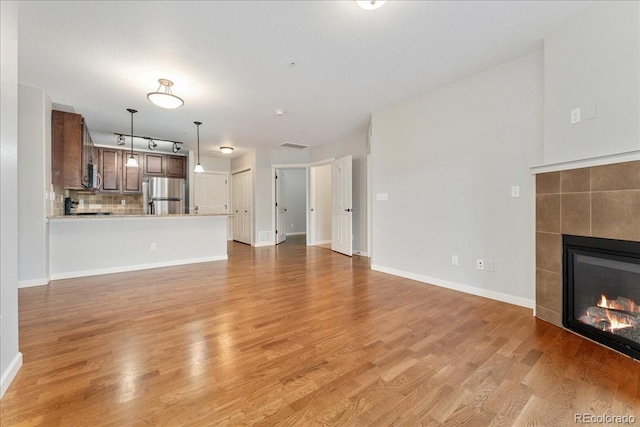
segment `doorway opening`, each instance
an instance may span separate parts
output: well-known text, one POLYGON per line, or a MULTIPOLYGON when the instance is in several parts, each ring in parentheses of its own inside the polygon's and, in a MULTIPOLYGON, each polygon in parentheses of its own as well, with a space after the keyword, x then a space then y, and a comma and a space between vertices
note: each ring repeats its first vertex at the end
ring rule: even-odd
POLYGON ((275 243, 280 244, 292 238, 296 241, 302 241, 307 242, 307 202, 308 198, 307 189, 307 167, 292 167, 286 168, 282 167, 274 169, 274 190, 275 210, 274 215, 275 243))

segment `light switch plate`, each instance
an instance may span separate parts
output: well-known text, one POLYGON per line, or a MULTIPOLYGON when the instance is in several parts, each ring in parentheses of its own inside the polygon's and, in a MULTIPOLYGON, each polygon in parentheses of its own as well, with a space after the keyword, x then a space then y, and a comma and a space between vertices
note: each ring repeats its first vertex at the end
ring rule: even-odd
POLYGON ((387 201, 388 199, 388 193, 377 193, 376 196, 376 200, 381 201, 387 201))
POLYGON ((520 187, 518 186, 512 186, 511 189, 511 197, 514 198, 519 198, 520 196, 520 187))

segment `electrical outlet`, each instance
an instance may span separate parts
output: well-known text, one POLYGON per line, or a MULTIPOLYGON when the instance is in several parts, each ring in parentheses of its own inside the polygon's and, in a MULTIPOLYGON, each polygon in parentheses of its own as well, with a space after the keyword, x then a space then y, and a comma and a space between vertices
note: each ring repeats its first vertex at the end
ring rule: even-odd
POLYGON ((153 243, 151 243, 150 248, 153 252, 154 251, 157 249, 156 244, 154 241, 153 243))
POLYGON ((458 255, 452 255, 451 262, 452 265, 457 266, 459 265, 458 255))
POLYGON ((484 270, 485 268, 485 261, 482 259, 477 259, 477 263, 476 266, 478 270, 484 270))
POLYGON ((576 109, 571 110, 570 117, 570 123, 572 124, 576 124, 580 122, 581 120, 581 110, 580 108, 576 108, 576 109))
POLYGON ((80 207, 84 207, 84 199, 79 199, 78 202, 78 206, 80 207))
POLYGON ((126 205, 126 199, 122 199, 121 201, 121 205, 124 205, 122 206, 126 205))

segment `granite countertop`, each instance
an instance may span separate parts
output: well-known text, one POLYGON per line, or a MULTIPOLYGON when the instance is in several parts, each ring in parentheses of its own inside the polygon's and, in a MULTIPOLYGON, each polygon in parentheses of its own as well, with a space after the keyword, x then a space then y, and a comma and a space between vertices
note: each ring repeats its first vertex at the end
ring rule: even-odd
POLYGON ((160 215, 138 214, 127 215, 121 214, 102 214, 98 213, 94 215, 90 214, 84 214, 80 215, 74 214, 70 215, 48 216, 47 219, 73 219, 98 218, 102 219, 119 218, 169 218, 192 217, 201 217, 224 216, 229 216, 229 214, 176 214, 160 215))

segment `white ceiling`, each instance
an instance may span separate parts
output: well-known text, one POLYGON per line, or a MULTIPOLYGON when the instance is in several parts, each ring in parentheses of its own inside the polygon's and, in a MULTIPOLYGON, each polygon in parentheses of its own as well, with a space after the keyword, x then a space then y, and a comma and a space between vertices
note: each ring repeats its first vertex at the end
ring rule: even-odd
POLYGON ((188 149, 196 148, 196 121, 201 121, 201 153, 216 152, 221 145, 235 146, 237 154, 256 147, 276 147, 284 141, 313 146, 336 142, 355 129, 366 127, 370 114, 380 109, 542 48, 542 40, 590 5, 587 1, 391 1, 376 11, 363 11, 352 1, 128 1, 120 2, 98 1, 24 1, 20 3, 19 42, 19 84, 45 89, 54 103, 71 106, 85 117, 97 144, 115 143, 113 132, 129 133, 130 117, 127 108, 136 108, 134 134, 183 141, 188 149), (177 110, 164 110, 149 103, 146 94, 157 89, 159 77, 174 80, 173 92, 185 100, 185 105, 177 110), (277 108, 286 112, 281 118, 275 115, 277 108))

